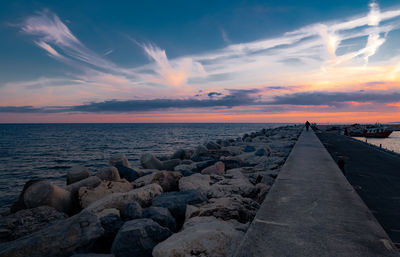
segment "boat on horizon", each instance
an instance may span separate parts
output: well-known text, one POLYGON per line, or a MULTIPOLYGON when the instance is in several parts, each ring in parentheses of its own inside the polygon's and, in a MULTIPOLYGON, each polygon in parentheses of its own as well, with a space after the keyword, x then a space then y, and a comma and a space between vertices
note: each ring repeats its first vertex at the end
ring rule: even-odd
POLYGON ((381 124, 370 125, 366 125, 354 124, 350 126, 345 128, 344 133, 346 135, 354 137, 376 138, 388 138, 391 134, 394 131, 388 127, 380 125, 381 124))

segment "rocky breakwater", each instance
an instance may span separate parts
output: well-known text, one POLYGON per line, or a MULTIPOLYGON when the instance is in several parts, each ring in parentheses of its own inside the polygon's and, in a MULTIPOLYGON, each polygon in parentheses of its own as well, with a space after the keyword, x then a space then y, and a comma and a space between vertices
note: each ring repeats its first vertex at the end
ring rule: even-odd
POLYGON ((193 149, 180 149, 169 156, 157 156, 147 153, 140 157, 141 167, 132 167, 123 153, 111 156, 108 165, 91 175, 84 166, 73 167, 66 176, 66 185, 61 187, 44 180, 31 180, 26 183, 17 201, 12 207, 9 215, 0 218, 0 256, 113 256, 117 257, 140 256, 166 257, 171 256, 231 256, 248 227, 278 174, 301 131, 300 127, 290 126, 272 129, 265 129, 233 139, 205 143, 193 149))

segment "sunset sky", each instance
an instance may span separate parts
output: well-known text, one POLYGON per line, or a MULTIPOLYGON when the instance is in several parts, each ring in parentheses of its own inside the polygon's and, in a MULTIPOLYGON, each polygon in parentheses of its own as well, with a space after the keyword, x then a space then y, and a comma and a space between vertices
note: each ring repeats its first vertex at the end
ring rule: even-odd
POLYGON ((238 1, 234 0, 212 1, 195 0, 191 1, 46 1, 38 0, 16 1, 2 0, 0 12, 0 123, 33 122, 303 122, 307 119, 314 122, 400 122, 400 2, 396 0, 374 1, 348 0, 306 1, 290 0, 238 1))

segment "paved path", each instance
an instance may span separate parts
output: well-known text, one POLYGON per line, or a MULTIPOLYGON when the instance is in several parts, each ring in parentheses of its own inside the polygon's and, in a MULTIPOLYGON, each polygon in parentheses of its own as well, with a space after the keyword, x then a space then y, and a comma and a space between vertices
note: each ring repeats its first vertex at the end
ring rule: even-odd
POLYGON ((278 177, 262 205, 239 247, 235 256, 239 257, 250 256, 258 257, 265 256, 364 256, 398 256, 397 251, 382 228, 345 178, 329 154, 312 131, 303 131, 282 169, 278 177))
POLYGON ((321 133, 317 135, 336 161, 339 157, 345 159, 345 170, 347 179, 353 186, 385 230, 393 242, 400 245, 400 155, 386 152, 369 145, 365 143, 348 137, 339 135, 335 133, 321 133))

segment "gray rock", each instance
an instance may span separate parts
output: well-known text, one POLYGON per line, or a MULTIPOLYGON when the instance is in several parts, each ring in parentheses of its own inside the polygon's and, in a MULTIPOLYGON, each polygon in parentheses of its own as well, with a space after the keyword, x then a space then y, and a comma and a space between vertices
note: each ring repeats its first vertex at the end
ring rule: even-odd
POLYGON ((210 166, 216 164, 214 163, 218 162, 218 160, 208 160, 204 161, 201 161, 196 163, 197 170, 200 171, 210 166))
POLYGON ((162 194, 162 189, 160 185, 156 184, 152 184, 139 188, 135 189, 125 193, 116 193, 109 195, 104 198, 93 203, 85 209, 93 213, 98 213, 104 210, 104 209, 115 208, 123 212, 125 209, 126 205, 136 200, 141 206, 147 206, 151 205, 153 198, 157 196, 162 194))
POLYGON ((154 175, 150 183, 156 183, 160 185, 163 189, 164 192, 177 191, 179 190, 178 186, 179 180, 184 176, 179 172, 160 171, 154 175))
POLYGON ((188 190, 190 191, 178 192, 173 192, 165 193, 154 198, 153 201, 153 206, 167 208, 175 218, 178 222, 178 223, 184 220, 187 204, 192 204, 190 205, 201 203, 207 201, 207 197, 198 190, 188 190))
POLYGON ((75 254, 70 257, 115 257, 115 255, 113 254, 102 254, 90 253, 87 253, 83 254, 75 254))
POLYGON ((209 150, 217 150, 221 148, 222 147, 218 144, 212 141, 208 141, 210 142, 205 143, 205 147, 209 150))
POLYGON ((162 170, 163 168, 163 164, 158 158, 153 155, 149 153, 144 153, 140 158, 140 162, 143 168, 148 169, 155 169, 162 170))
POLYGON ((104 232, 102 236, 97 239, 92 248, 93 252, 107 253, 111 252, 112 243, 116 237, 117 233, 124 223, 119 215, 111 213, 101 218, 100 219, 101 225, 104 230, 104 232))
POLYGON ((181 232, 174 234, 166 240, 157 245, 153 250, 153 257, 168 257, 187 256, 224 257, 233 256, 235 250, 235 246, 239 245, 239 240, 243 237, 244 233, 235 229, 230 223, 215 219, 213 221, 209 221, 205 223, 200 223, 186 228, 181 232))
POLYGON ((190 218, 198 216, 213 216, 220 219, 225 220, 231 220, 233 219, 243 223, 251 222, 254 218, 258 209, 259 209, 259 204, 253 200, 248 198, 244 198, 238 195, 233 196, 222 198, 213 198, 209 200, 209 202, 204 204, 197 208, 190 208, 190 213, 186 213, 186 218, 190 218))
POLYGON ((175 220, 168 209, 160 207, 155 207, 153 206, 148 208, 144 209, 143 213, 143 217, 145 218, 149 218, 161 225, 161 226, 166 227, 171 231, 174 232, 177 230, 177 225, 175 220))
POLYGON ((241 171, 243 169, 239 168, 240 169, 236 169, 228 170, 227 173, 222 177, 218 177, 220 178, 217 182, 213 184, 208 192, 208 198, 216 198, 225 197, 234 194, 240 195, 244 197, 248 197, 252 198, 256 195, 256 190, 253 184, 251 184, 247 178, 243 174, 241 171))
POLYGON ((169 171, 173 171, 175 167, 179 165, 181 161, 179 160, 181 159, 172 159, 168 160, 162 161, 162 169, 165 170, 169 171))
POLYGON ((113 181, 117 181, 121 179, 117 168, 112 166, 108 166, 110 167, 106 167, 97 172, 96 176, 100 178, 102 180, 113 181))
POLYGON ((119 257, 129 257, 133 256, 150 257, 152 256, 153 247, 170 236, 171 232, 166 228, 161 226, 157 223, 150 219, 138 219, 126 222, 119 231, 113 243, 112 248, 112 253, 119 257))
POLYGON ((133 201, 127 205, 124 211, 123 215, 126 220, 130 220, 142 218, 143 216, 143 210, 139 203, 135 201, 133 201))
POLYGON ((179 190, 181 191, 194 190, 198 190, 201 192, 207 193, 210 189, 210 185, 211 181, 209 175, 205 175, 199 174, 198 173, 187 177, 184 177, 179 180, 179 190))
POLYGON ((28 257, 50 257, 54 256, 63 257, 67 257, 73 254, 77 250, 86 248, 92 244, 94 240, 101 236, 104 232, 99 220, 95 215, 84 211, 65 220, 59 222, 42 230, 36 232, 27 237, 23 237, 14 241, 2 244, 0 250, 0 256, 5 257, 25 256, 28 257))
POLYGON ((139 178, 140 175, 139 174, 136 170, 132 169, 132 168, 119 165, 115 165, 121 178, 123 178, 130 182, 134 181, 135 179, 139 178))
POLYGON ((132 185, 124 179, 117 181, 105 181, 100 184, 94 188, 90 187, 81 187, 79 190, 79 202, 81 207, 84 208, 88 207, 91 204, 111 194, 116 193, 123 193, 132 190, 132 185))
POLYGON ((130 165, 125 155, 125 154, 122 153, 112 154, 109 160, 109 162, 110 166, 114 166, 118 165, 123 166, 129 168, 130 168, 130 165))
POLYGON ((67 173, 66 177, 66 181, 67 185, 71 184, 89 177, 90 174, 89 173, 87 168, 83 166, 79 165, 75 166, 73 166, 67 173))
POLYGON ((197 166, 196 163, 192 163, 190 164, 181 164, 175 167, 174 170, 177 171, 181 172, 184 171, 195 171, 197 170, 197 166))
POLYGON ((79 191, 79 190, 81 187, 94 188, 99 185, 100 185, 102 181, 101 180, 99 177, 95 176, 92 176, 74 183, 67 186, 66 189, 70 192, 71 192, 72 197, 78 199, 79 191))
POLYGON ((59 221, 67 218, 67 214, 60 212, 53 208, 48 206, 41 206, 31 209, 21 210, 15 213, 9 215, 5 217, 0 218, 0 242, 12 241, 24 236, 40 230, 46 227, 50 226, 59 221))
POLYGON ((256 151, 255 147, 254 146, 246 145, 246 146, 243 150, 243 152, 252 152, 256 151))
POLYGON ((172 154, 171 159, 190 159, 190 153, 187 151, 183 149, 179 149, 177 150, 172 154))
POLYGON ((215 164, 210 166, 206 168, 201 171, 202 174, 208 174, 223 175, 225 172, 225 164, 222 162, 220 161, 216 163, 215 164))
POLYGON ((34 184, 38 182, 42 181, 44 180, 34 179, 26 182, 23 188, 23 189, 20 194, 17 201, 11 206, 10 212, 13 213, 14 213, 20 210, 25 209, 27 208, 24 202, 24 195, 27 188, 34 184))
POLYGON ((71 193, 68 191, 62 188, 47 181, 41 181, 34 184, 27 188, 24 194, 24 205, 28 208, 33 208, 41 206, 45 206, 45 205, 53 207, 57 210, 61 212, 67 213, 71 213, 72 204, 71 199, 71 193))

